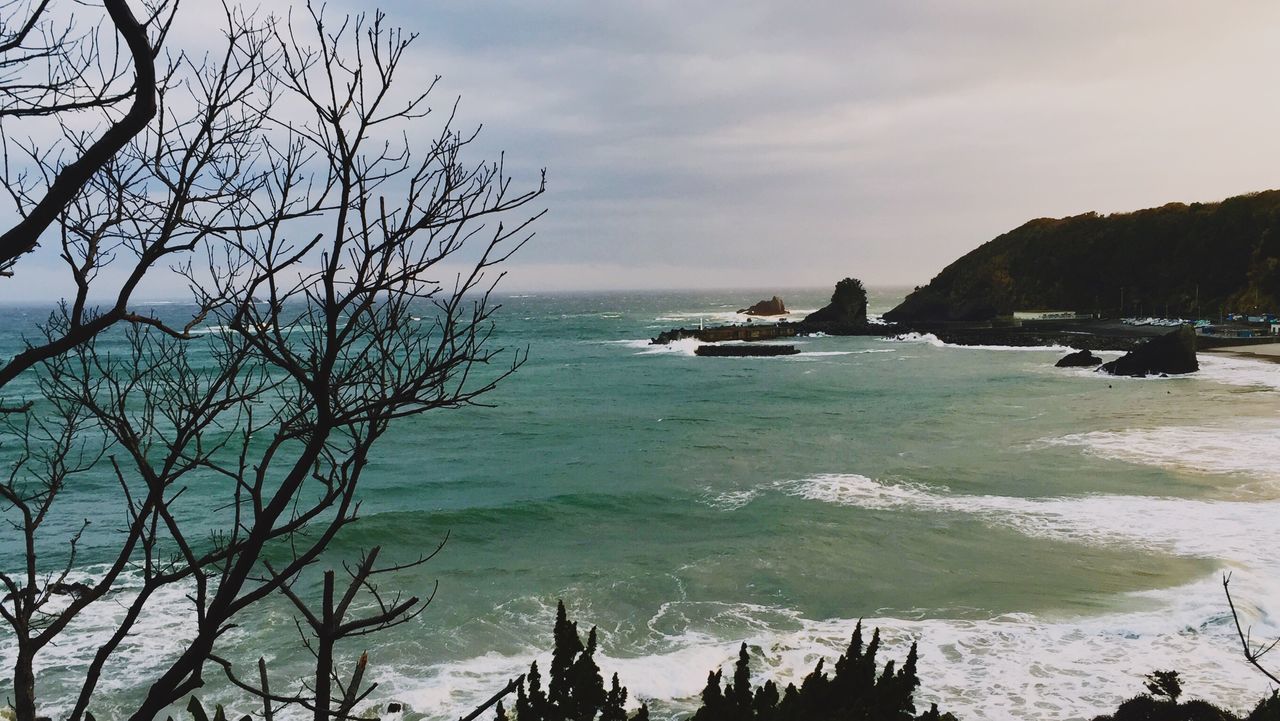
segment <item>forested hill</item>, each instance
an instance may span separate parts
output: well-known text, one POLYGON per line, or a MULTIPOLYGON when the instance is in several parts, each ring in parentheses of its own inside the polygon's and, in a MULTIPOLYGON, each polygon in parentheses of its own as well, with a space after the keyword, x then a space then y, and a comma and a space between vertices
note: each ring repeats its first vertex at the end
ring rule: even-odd
POLYGON ((1107 315, 1192 315, 1198 310, 1201 317, 1215 317, 1221 312, 1280 311, 1280 189, 1233 197, 1218 203, 1171 203, 1158 208, 1104 216, 1092 213, 1059 219, 1035 219, 992 240, 945 267, 928 285, 915 290, 885 319, 909 323, 954 320, 984 320, 1022 310, 1069 310, 1107 315))

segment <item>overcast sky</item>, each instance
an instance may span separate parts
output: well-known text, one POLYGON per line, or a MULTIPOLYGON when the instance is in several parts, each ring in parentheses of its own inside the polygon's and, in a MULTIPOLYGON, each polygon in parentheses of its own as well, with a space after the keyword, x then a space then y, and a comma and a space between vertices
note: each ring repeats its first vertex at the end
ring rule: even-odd
POLYGON ((484 149, 505 149, 511 167, 528 180, 539 167, 548 168, 547 214, 534 241, 511 265, 508 289, 825 286, 848 274, 874 285, 923 283, 954 258, 1033 217, 1138 209, 1173 201, 1210 200, 1280 185, 1280 3, 1149 0, 834 2, 611 2, 568 0, 529 2, 394 0, 383 5, 393 22, 420 33, 411 70, 425 80, 440 73, 439 105, 460 94, 464 123, 484 123, 484 149))

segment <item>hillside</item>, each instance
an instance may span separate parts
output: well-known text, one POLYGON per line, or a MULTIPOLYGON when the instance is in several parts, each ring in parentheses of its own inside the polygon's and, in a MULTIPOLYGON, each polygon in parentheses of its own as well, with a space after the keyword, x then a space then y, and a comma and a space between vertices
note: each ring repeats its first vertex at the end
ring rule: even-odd
POLYGON ((1221 312, 1274 311, 1280 304, 1280 189, 1233 197, 1218 203, 1171 203, 1158 208, 1104 216, 1092 213, 1059 219, 1035 219, 992 240, 948 265, 928 284, 915 290, 884 318, 907 323, 986 320, 1018 310, 1053 309, 1116 315, 1197 315, 1214 318, 1221 312))

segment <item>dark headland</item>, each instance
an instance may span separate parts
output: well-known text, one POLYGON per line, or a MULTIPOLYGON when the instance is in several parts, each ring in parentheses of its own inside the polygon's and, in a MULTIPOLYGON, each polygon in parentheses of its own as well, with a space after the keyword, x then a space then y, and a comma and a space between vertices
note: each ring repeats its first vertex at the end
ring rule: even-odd
POLYGON ((1031 309, 1060 309, 1100 317, 1155 316, 1193 318, 1276 309, 1280 298, 1280 191, 1272 190, 1234 197, 1217 203, 1171 203, 1158 208, 1108 215, 1089 213, 1065 218, 1033 220, 982 245, 948 265, 926 285, 915 290, 900 305, 884 315, 886 320, 911 325, 951 322, 985 322, 1031 309))
POLYGON ((1201 333, 1196 337, 1199 349, 1264 342, 1271 331, 1266 316, 1280 309, 1280 191, 1269 190, 1210 203, 1174 203, 1135 212, 1104 215, 1092 212, 1066 218, 1033 220, 976 248, 947 266, 925 286, 918 288, 883 318, 905 329, 934 333, 944 341, 961 344, 1060 345, 1093 350, 1131 350, 1148 338, 1169 333, 1169 326, 1125 323, 1121 318, 1172 318, 1217 325, 1235 315, 1254 320, 1255 328, 1228 333, 1201 333), (1019 319, 1047 309, 1062 311, 1059 318, 1047 313, 1034 320, 1019 319))
MULTIPOLYGON (((1210 203, 1171 203, 1157 208, 1106 215, 1091 212, 1066 218, 1033 220, 984 244, 946 266, 931 282, 914 290, 878 323, 868 321, 866 293, 860 281, 850 277, 838 282, 828 305, 800 321, 669 330, 652 339, 656 344, 692 337, 707 342, 764 340, 810 334, 891 336, 907 332, 932 333, 944 342, 961 345, 1062 346, 1078 349, 1135 351, 1161 335, 1176 337, 1179 349, 1190 344, 1198 350, 1276 342, 1273 313, 1280 311, 1280 190, 1269 190, 1210 203), (1180 324, 1197 325, 1196 333, 1171 333, 1180 324), (1156 318, 1158 322, 1141 322, 1134 318, 1156 318)), ((777 296, 749 310, 770 312, 784 307, 777 296)))

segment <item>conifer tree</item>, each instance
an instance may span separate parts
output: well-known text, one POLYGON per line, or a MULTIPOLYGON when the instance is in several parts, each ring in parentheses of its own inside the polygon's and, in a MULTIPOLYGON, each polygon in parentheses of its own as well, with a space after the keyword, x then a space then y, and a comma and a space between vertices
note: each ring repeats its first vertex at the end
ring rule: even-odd
POLYGON ((740 648, 738 660, 735 666, 734 681, 727 694, 728 700, 732 706, 734 718, 749 721, 753 715, 752 706, 752 693, 750 681, 749 656, 745 641, 740 648))
POLYGON ((518 719, 528 719, 533 718, 533 713, 527 696, 525 690, 525 681, 522 680, 517 686, 517 697, 515 705, 515 711, 518 719))
POLYGON ((847 649, 837 660, 835 666, 835 676, 832 684, 837 687, 840 693, 850 693, 856 690, 856 678, 861 667, 863 645, 861 619, 856 626, 847 649))
POLYGON ((873 631, 872 639, 868 644, 861 660, 858 682, 855 692, 859 695, 863 695, 871 693, 874 687, 876 679, 877 663, 876 657, 880 644, 880 636, 878 628, 873 631))
POLYGON ((572 694, 573 683, 569 676, 575 659, 584 649, 577 630, 577 624, 568 620, 563 600, 558 602, 556 619, 553 631, 554 646, 549 675, 549 703, 567 716, 573 705, 572 694))
POLYGON ((718 669, 709 673, 706 684, 701 694, 702 706, 693 716, 692 721, 726 721, 725 708, 725 702, 721 687, 722 672, 718 669))
POLYGON ((648 704, 642 703, 640 708, 636 715, 630 721, 650 721, 649 712, 647 705, 648 704))
POLYGON ((917 642, 912 642, 907 658, 899 674, 897 684, 900 701, 897 709, 908 716, 915 714, 914 694, 920 684, 917 672, 918 653, 917 642))
POLYGON ((550 705, 544 692, 541 687, 541 678, 535 660, 531 665, 527 679, 529 684, 528 705, 529 717, 520 716, 520 721, 559 721, 551 715, 550 705))
MULTIPOLYGON (((599 668, 593 659, 597 646, 597 629, 593 626, 590 631, 587 644, 570 667, 568 675, 569 684, 568 697, 568 707, 560 707, 567 718, 576 721, 592 721, 606 699, 606 695, 599 668)), ((574 624, 574 636, 576 639, 576 624, 574 624)))
POLYGON ((599 721, 627 721, 625 706, 627 698, 627 690, 620 686, 618 674, 613 673, 611 687, 607 693, 602 707, 599 721))
POLYGON ((508 717, 506 713, 505 708, 500 700, 497 705, 496 710, 495 721, 508 721, 508 717))
POLYGON ((754 694, 753 705, 754 716, 757 721, 774 721, 777 716, 780 697, 776 683, 772 680, 768 680, 762 686, 758 686, 754 694))
POLYGON ((780 721, 790 721, 799 718, 800 708, 800 694, 794 684, 788 684, 779 703, 777 716, 780 721))

